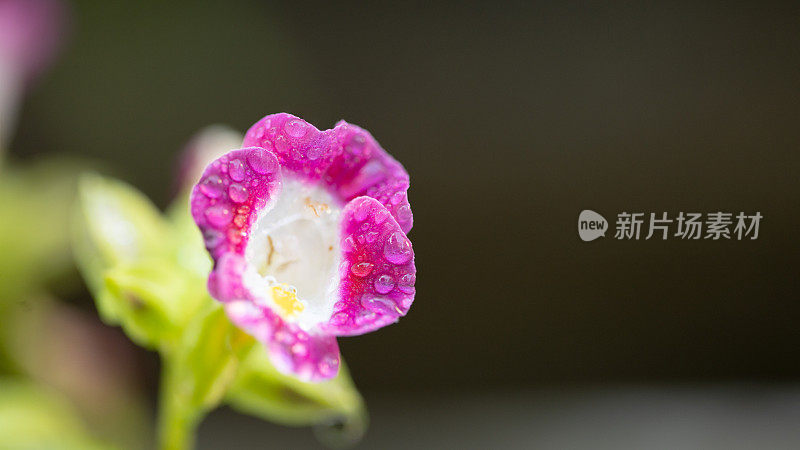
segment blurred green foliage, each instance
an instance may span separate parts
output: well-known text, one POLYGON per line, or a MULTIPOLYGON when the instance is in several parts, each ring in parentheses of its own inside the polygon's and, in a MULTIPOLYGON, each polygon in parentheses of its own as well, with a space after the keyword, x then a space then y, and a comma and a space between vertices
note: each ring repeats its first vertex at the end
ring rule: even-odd
POLYGON ((78 418, 78 414, 62 396, 35 383, 9 378, 0 378, 0 448, 17 449, 83 450, 111 448, 90 437, 84 425, 78 418))

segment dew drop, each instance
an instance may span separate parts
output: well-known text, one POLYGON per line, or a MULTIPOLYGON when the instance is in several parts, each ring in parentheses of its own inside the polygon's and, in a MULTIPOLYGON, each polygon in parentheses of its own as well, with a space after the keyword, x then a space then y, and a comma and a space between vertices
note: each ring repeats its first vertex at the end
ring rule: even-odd
POLYGON ((328 378, 334 375, 338 369, 339 363, 339 359, 331 356, 326 356, 319 362, 318 367, 319 374, 323 377, 328 378))
POLYGON ((376 291, 381 294, 386 294, 393 289, 395 284, 394 280, 391 276, 387 274, 383 274, 376 278, 374 282, 374 286, 376 291))
POLYGON ((234 159, 228 163, 229 170, 229 174, 231 178, 235 181, 239 182, 245 179, 246 174, 244 164, 240 159, 234 159))
POLYGON ((291 346, 291 351, 294 355, 299 357, 303 357, 307 356, 308 352, 308 348, 306 344, 298 342, 291 346))
POLYGON ((311 160, 315 160, 319 158, 322 156, 323 150, 322 148, 318 147, 315 146, 308 149, 306 157, 311 160))
POLYGON ((360 222, 365 220, 369 212, 369 207, 368 200, 364 199, 358 204, 356 206, 353 216, 355 220, 360 222))
POLYGON ((403 293, 411 294, 415 292, 415 274, 403 274, 399 280, 398 287, 403 293))
POLYGON ((367 276, 372 270, 373 264, 366 262, 360 262, 362 263, 354 264, 351 268, 351 272, 355 275, 362 278, 367 276))
POLYGON ((200 184, 199 188, 204 195, 210 198, 218 198, 222 193, 224 188, 222 179, 216 175, 211 175, 203 180, 200 184))
POLYGON ((381 314, 398 315, 397 307, 392 301, 386 298, 373 296, 366 294, 361 299, 361 305, 366 309, 375 313, 381 314))
POLYGON ((377 210, 377 211, 374 215, 373 219, 376 225, 380 225, 380 224, 384 223, 389 216, 390 215, 388 211, 383 208, 381 208, 377 210))
POLYGON ((355 319, 356 325, 360 326, 364 324, 372 322, 375 320, 376 316, 375 312, 369 311, 368 311, 361 315, 360 315, 355 319))
POLYGON ((221 205, 217 205, 210 208, 206 210, 205 215, 208 220, 213 227, 219 228, 223 227, 229 223, 232 219, 232 215, 230 209, 225 206, 221 205))
POLYGON ((291 146, 285 137, 281 135, 275 139, 275 147, 279 154, 288 154, 291 150, 291 146))
POLYGON ((247 188, 240 184, 236 183, 230 185, 228 192, 230 198, 233 202, 240 203, 244 202, 248 199, 249 195, 247 188))
POLYGON ((411 243, 402 232, 398 231, 392 234, 387 241, 384 247, 384 255, 389 262, 396 264, 403 264, 411 259, 412 255, 411 243))
POLYGON ((277 162, 273 155, 268 151, 262 148, 255 148, 247 156, 247 162, 253 170, 260 174, 268 174, 276 171, 277 167, 277 162))
POLYGON ((284 129, 287 135, 296 138, 300 138, 306 135, 308 127, 304 121, 297 119, 292 120, 288 121, 284 124, 284 129))
POLYGON ((335 326, 340 326, 345 324, 348 320, 349 316, 345 313, 344 312, 340 312, 333 315, 330 321, 331 324, 335 326))
POLYGON ((349 253, 355 250, 355 245, 356 245, 353 237, 351 236, 347 236, 346 238, 342 240, 341 244, 342 250, 349 253))
POLYGON ((409 221, 412 217, 412 213, 411 209, 409 205, 402 205, 397 208, 395 212, 398 222, 405 222, 409 221))
POLYGON ((398 191, 392 196, 391 201, 392 205, 397 205, 403 202, 405 198, 405 193, 402 191, 398 191))

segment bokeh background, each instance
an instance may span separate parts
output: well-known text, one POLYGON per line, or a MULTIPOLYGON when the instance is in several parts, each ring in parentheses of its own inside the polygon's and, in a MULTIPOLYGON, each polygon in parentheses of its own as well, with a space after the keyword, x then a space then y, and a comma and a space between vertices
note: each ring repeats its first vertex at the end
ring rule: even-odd
MULTIPOLYGON (((11 156, 20 162, 55 153, 91 159, 147 193, 162 207, 170 200, 179 153, 192 134, 208 124, 222 123, 243 131, 264 115, 286 110, 326 129, 341 118, 366 128, 409 170, 415 226, 411 234, 419 270, 415 306, 401 323, 366 336, 341 339, 341 349, 372 412, 372 430, 363 442, 364 448, 466 446, 635 448, 720 447, 760 443, 772 448, 800 444, 800 392, 798 255, 800 212, 800 7, 792 3, 642 2, 597 3, 553 2, 377 4, 150 1, 124 3, 81 0, 72 3, 72 33, 56 66, 42 78, 23 106, 11 156), (762 212, 761 234, 755 241, 618 241, 609 237, 585 244, 576 233, 577 214, 591 208, 611 219, 619 212, 762 212)), ((317 445, 308 430, 287 430, 224 410, 213 414, 201 428, 200 448, 317 445)), ((152 392, 156 389, 156 357, 139 351, 132 356, 152 392)), ((90 311, 93 305, 84 288, 71 286, 59 294, 90 311)))

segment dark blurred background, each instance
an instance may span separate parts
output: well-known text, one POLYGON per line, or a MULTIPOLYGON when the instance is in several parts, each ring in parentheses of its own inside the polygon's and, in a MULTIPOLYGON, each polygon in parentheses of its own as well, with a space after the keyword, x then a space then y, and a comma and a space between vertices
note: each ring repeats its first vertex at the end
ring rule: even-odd
POLYGON ((341 118, 367 128, 411 173, 415 226, 411 234, 419 270, 415 305, 401 323, 361 337, 341 339, 342 351, 367 399, 382 392, 446 392, 458 399, 461 393, 589 384, 799 381, 800 301, 798 294, 800 199, 800 7, 795 3, 640 2, 600 3, 547 2, 362 5, 336 2, 276 5, 258 2, 100 2, 74 1, 72 37, 59 62, 25 102, 14 146, 17 159, 35 159, 43 148, 101 161, 164 206, 168 203, 179 151, 195 131, 219 122, 243 131, 265 114, 286 110, 326 129, 341 118), (577 214, 584 209, 596 210, 612 221, 618 212, 762 212, 759 239, 738 241, 617 241, 610 237, 583 243, 576 233, 577 214))

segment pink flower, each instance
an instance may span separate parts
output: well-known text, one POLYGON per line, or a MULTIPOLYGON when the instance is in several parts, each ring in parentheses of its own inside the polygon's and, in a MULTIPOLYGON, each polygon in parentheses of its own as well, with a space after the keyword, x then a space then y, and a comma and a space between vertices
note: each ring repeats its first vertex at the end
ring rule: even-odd
POLYGON ((53 59, 63 32, 65 11, 64 5, 59 0, 0 0, 0 58, 4 64, 11 65, 26 78, 34 76, 43 70, 53 59))
POLYGON ((17 113, 18 104, 27 85, 48 66, 54 57, 62 37, 66 13, 64 6, 59 0, 0 0, 0 151, 10 138, 17 113))
POLYGON ((265 344, 277 368, 310 382, 335 377, 340 361, 336 337, 366 333, 395 322, 409 311, 415 293, 414 251, 406 234, 414 222, 407 196, 409 177, 403 166, 386 153, 367 131, 342 121, 330 130, 322 131, 294 116, 285 113, 266 116, 247 131, 242 148, 227 153, 209 165, 191 194, 191 212, 202 233, 215 265, 207 283, 212 296, 224 303, 231 320, 265 344))

